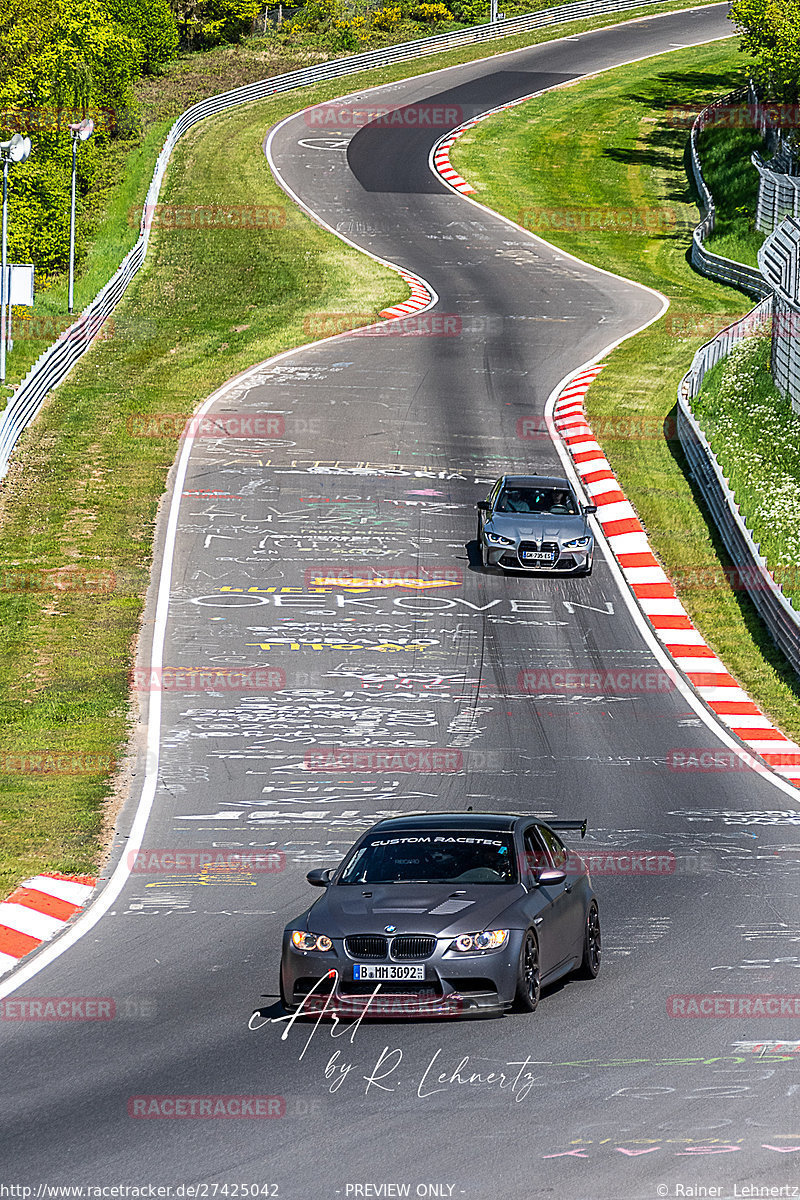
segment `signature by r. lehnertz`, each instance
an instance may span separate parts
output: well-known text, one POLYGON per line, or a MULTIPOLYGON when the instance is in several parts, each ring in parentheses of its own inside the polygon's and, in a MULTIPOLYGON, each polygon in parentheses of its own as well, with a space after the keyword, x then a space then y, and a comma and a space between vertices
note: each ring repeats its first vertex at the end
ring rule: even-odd
MULTIPOLYGON (((344 1057, 341 1050, 336 1049, 325 1064, 324 1077, 329 1092, 334 1093, 363 1083, 365 1096, 373 1089, 385 1093, 408 1090, 409 1081, 415 1087, 417 1096, 422 1099, 457 1088, 486 1088, 509 1091, 517 1103, 525 1099, 538 1082, 533 1067, 542 1065, 530 1057, 504 1063, 492 1070, 475 1071, 470 1068, 470 1055, 464 1055, 454 1069, 442 1069, 443 1048, 438 1048, 432 1055, 421 1073, 415 1072, 409 1077, 399 1072, 404 1060, 404 1050, 399 1047, 390 1048, 387 1044, 372 1065, 366 1068, 344 1057)), ((352 1047, 363 1019, 369 1015, 378 1015, 377 1002, 381 986, 379 982, 356 1019, 345 1025, 332 1008, 334 1002, 332 994, 325 995, 325 1003, 319 1007, 305 1008, 317 987, 311 990, 295 1012, 279 1017, 264 1017, 259 1012, 253 1013, 248 1024, 251 1032, 273 1025, 284 1025, 280 1040, 287 1040, 299 1017, 317 1017, 299 1055, 300 1061, 304 1058, 324 1019, 330 1022, 328 1033, 331 1038, 345 1038, 352 1047)))

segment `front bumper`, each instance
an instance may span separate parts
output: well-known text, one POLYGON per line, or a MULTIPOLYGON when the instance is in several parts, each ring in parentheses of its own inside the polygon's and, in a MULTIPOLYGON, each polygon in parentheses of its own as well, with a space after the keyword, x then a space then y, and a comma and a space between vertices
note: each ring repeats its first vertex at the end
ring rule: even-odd
POLYGON ((516 546, 494 546, 485 542, 488 564, 506 570, 560 574, 568 574, 584 572, 592 563, 594 550, 593 544, 583 548, 563 549, 553 542, 554 561, 550 562, 539 560, 530 561, 520 557, 524 546, 520 543, 516 546))
POLYGON ((432 955, 411 965, 424 966, 424 980, 380 983, 353 979, 356 961, 392 966, 394 960, 357 959, 347 953, 342 940, 335 940, 332 953, 298 952, 285 938, 281 966, 282 993, 292 1008, 315 1014, 336 1015, 362 1015, 380 1018, 454 1017, 504 1012, 511 1007, 515 993, 522 932, 512 930, 505 946, 500 950, 483 954, 457 956, 447 950, 449 940, 441 939, 432 955))

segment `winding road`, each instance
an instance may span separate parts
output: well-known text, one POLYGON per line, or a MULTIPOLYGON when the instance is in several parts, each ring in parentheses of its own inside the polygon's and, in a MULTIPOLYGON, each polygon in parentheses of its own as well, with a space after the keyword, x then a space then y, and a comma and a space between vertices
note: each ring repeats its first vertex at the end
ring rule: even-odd
MULTIPOLYGON (((799 973, 794 789, 763 773, 678 773, 667 766, 671 750, 731 744, 687 688, 529 689, 524 670, 662 671, 665 659, 609 557, 599 554, 591 579, 524 578, 484 573, 476 566, 474 505, 502 471, 562 471, 563 457, 548 436, 519 437, 520 420, 539 420, 565 377, 662 311, 655 294, 584 265, 452 193, 429 169, 430 148, 443 131, 410 117, 401 126, 325 124, 301 112, 271 130, 264 147, 281 184, 311 212, 364 249, 423 278, 439 299, 403 336, 375 331, 334 337, 266 362, 226 386, 204 406, 217 423, 183 444, 159 526, 157 559, 138 664, 141 706, 136 767, 104 885, 88 914, 1 983, 3 1178, 14 1185, 200 1184, 194 1196, 242 1195, 221 1185, 265 1185, 284 1200, 404 1195, 611 1200, 692 1194, 681 1186, 789 1185, 799 1157, 796 1055, 754 1053, 756 1043, 798 1037, 792 1018, 681 1019, 667 1015, 670 995, 796 992, 799 973), (597 982, 564 982, 545 994, 535 1015, 455 1022, 367 1022, 354 1029, 282 1021, 276 990, 281 929, 314 898, 305 871, 334 863, 367 824, 389 814, 466 807, 589 818, 587 849, 658 854, 668 871, 594 874, 604 925, 604 964, 597 982), (322 747, 457 749, 459 770, 376 773, 308 770, 307 752, 322 747), (149 1119, 137 1097, 278 1096, 265 1119, 149 1119), (25 1001, 50 997, 111 998, 113 1020, 25 1020, 25 1001), (175 850, 257 852, 269 870, 168 869, 175 850), (340 581, 367 572, 385 582, 360 588, 340 581), (218 687, 192 673, 218 671, 218 687)), ((341 109, 459 110, 454 125, 494 106, 619 64, 729 34, 725 5, 646 19, 471 63, 346 98, 341 109)))

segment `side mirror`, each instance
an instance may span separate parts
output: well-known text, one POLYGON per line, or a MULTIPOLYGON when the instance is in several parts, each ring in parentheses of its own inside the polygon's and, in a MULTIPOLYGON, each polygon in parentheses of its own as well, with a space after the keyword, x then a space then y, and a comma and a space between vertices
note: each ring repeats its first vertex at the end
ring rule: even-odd
POLYGON ((327 869, 317 868, 308 872, 306 877, 309 884, 316 887, 325 887, 329 886, 333 872, 333 869, 327 869))
POLYGON ((476 509, 484 512, 491 512, 491 506, 488 500, 483 500, 476 503, 476 509))
POLYGON ((593 514, 597 512, 597 505, 591 504, 585 505, 583 507, 584 514, 588 515, 593 514))
POLYGON ((565 882, 567 877, 565 871, 560 869, 547 869, 540 872, 535 880, 539 886, 554 886, 565 882))

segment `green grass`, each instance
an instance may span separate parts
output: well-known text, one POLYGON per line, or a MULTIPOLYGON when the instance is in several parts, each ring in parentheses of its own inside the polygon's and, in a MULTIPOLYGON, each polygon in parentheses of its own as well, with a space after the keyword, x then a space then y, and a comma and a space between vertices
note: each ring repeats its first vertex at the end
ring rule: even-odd
POLYGON ((742 62, 731 41, 672 53, 581 82, 489 119, 458 142, 451 156, 457 169, 479 189, 477 199, 499 211, 530 226, 533 214, 565 212, 564 197, 580 196, 584 210, 644 214, 652 232, 633 233, 616 228, 611 218, 602 230, 575 219, 572 229, 541 231, 548 240, 586 260, 653 287, 668 296, 672 306, 664 318, 614 351, 588 394, 588 416, 600 432, 600 440, 624 490, 639 514, 653 547, 694 621, 728 667, 760 704, 791 736, 800 737, 800 687, 794 673, 773 645, 747 597, 731 588, 720 565, 728 563, 721 543, 691 484, 679 444, 664 434, 674 422, 677 386, 698 347, 723 325, 753 306, 744 295, 701 278, 688 264, 689 230, 699 219, 685 171, 686 130, 670 122, 671 108, 700 106, 742 83, 742 62), (632 437, 620 433, 629 417, 632 437))
MULTIPOLYGON (((108 758, 120 755, 128 730, 128 674, 149 571, 155 514, 176 449, 175 437, 133 437, 128 418, 143 412, 189 414, 201 399, 237 372, 285 348, 310 340, 302 322, 309 311, 375 313, 408 293, 402 280, 293 212, 284 227, 246 231, 155 231, 148 263, 115 315, 113 337, 99 344, 49 400, 40 418, 25 436, 7 479, 0 532, 0 558, 6 594, 0 644, 0 818, 3 834, 0 861, 0 890, 45 867, 85 873, 97 865, 103 799, 108 795, 108 758), (77 774, 32 771, 30 756, 56 751, 75 758, 77 774), (51 572, 73 567, 73 586, 59 589, 51 572), (85 770, 82 755, 105 756, 85 770), (115 584, 107 590, 108 572, 113 572, 115 584)), ((202 124, 182 141, 164 190, 165 204, 214 203, 223 191, 230 203, 285 206, 285 197, 272 180, 260 146, 265 127, 297 106, 295 99, 281 98, 202 124)))
MULTIPOLYGON (((146 412, 189 414, 203 398, 232 375, 284 349, 310 341, 303 319, 312 312, 374 313, 408 294, 400 278, 349 247, 290 208, 285 227, 241 232, 154 230, 147 262, 114 314, 113 337, 97 344, 50 399, 19 445, 3 487, 0 511, 0 588, 4 593, 4 619, 0 631, 0 895, 38 870, 90 873, 100 860, 105 813, 113 818, 115 779, 107 763, 123 756, 131 725, 128 678, 150 570, 155 516, 177 445, 174 438, 131 437, 128 417, 146 412)), ((228 204, 288 205, 269 172, 261 145, 265 130, 284 116, 312 102, 488 55, 485 44, 335 81, 238 109, 195 127, 177 146, 161 197, 164 204, 216 204, 223 189, 228 204)), ((180 62, 172 76, 145 82, 142 102, 147 132, 101 221, 77 296, 89 295, 126 249, 129 206, 142 201, 165 124, 200 95, 270 73, 265 56, 243 68, 230 49, 180 62)), ((612 16, 493 43, 502 52, 614 22, 612 16)))
POLYGON ((716 216, 714 233, 706 240, 706 247, 713 252, 742 263, 757 266, 757 254, 765 235, 755 230, 755 216, 757 203, 759 178, 757 170, 749 161, 754 150, 763 150, 763 140, 756 130, 736 127, 735 114, 741 107, 733 110, 735 127, 709 126, 698 138, 698 148, 704 176, 715 202, 716 216))
POLYGON ((705 377, 702 390, 691 406, 716 454, 763 555, 796 609, 800 610, 800 417, 792 411, 791 403, 776 390, 769 372, 771 340, 767 335, 757 335, 742 342, 705 377))

